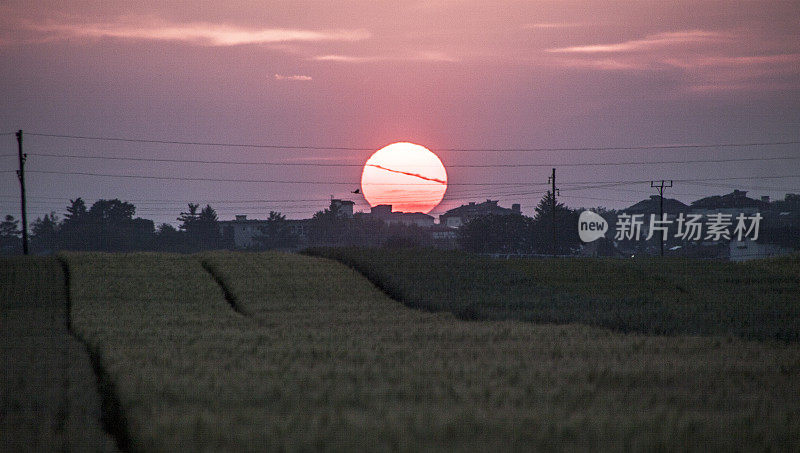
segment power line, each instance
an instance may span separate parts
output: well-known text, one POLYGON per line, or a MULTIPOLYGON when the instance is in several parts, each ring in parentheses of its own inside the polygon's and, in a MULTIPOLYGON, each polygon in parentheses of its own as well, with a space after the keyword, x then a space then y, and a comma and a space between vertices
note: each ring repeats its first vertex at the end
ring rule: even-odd
MULTIPOLYGON (((27 173, 73 175, 127 178, 165 180, 186 181, 236 182, 261 183, 300 184, 346 185, 353 186, 357 186, 361 183, 355 182, 325 181, 271 180, 236 179, 224 178, 204 178, 174 177, 143 175, 117 174, 111 174, 87 172, 74 172, 60 171, 38 170, 32 170, 27 173)), ((531 185, 531 183, 447 183, 446 186, 493 186, 497 185, 514 186, 531 185)), ((413 183, 368 183, 372 185, 380 186, 384 185, 391 186, 431 186, 437 184, 413 183)))
MULTIPOLYGON (((140 161, 149 162, 174 163, 189 163, 212 164, 243 165, 287 166, 337 167, 363 167, 363 164, 325 163, 295 162, 275 162, 253 161, 249 162, 243 161, 226 161, 204 160, 182 159, 148 158, 120 157, 121 156, 98 156, 63 154, 41 153, 29 153, 29 155, 38 156, 64 158, 77 158, 107 160, 140 161)), ((791 158, 800 159, 800 156, 791 158)))
MULTIPOLYGON (((252 203, 232 204, 218 203, 206 201, 200 204, 210 204, 221 209, 268 208, 272 206, 311 207, 321 206, 325 201, 313 202, 305 202, 295 201, 284 203, 252 203)), ((136 206, 143 209, 162 209, 166 210, 181 209, 186 209, 188 202, 163 204, 161 203, 147 203, 133 202, 130 200, 119 200, 122 202, 135 203, 136 206)), ((47 201, 29 201, 29 204, 40 208, 50 206, 55 202, 47 201)), ((10 200, 0 200, 0 205, 9 206, 15 206, 14 202, 10 200)))
MULTIPOLYGON (((606 188, 602 190, 606 190, 616 192, 644 193, 651 193, 651 191, 631 189, 615 188, 606 188)), ((704 194, 694 193, 680 192, 671 192, 672 195, 685 196, 691 196, 704 197, 708 195, 704 194)), ((586 190, 590 189, 569 189, 575 192, 586 190)))
MULTIPOLYGON (((71 175, 128 178, 187 181, 237 182, 260 183, 305 184, 346 185, 356 186, 359 182, 323 181, 274 180, 233 179, 227 178, 206 178, 178 177, 143 175, 121 174, 111 174, 87 172, 77 172, 42 170, 32 170, 28 173, 71 175)), ((745 180, 795 178, 800 177, 800 173, 792 175, 751 176, 735 177, 687 179, 673 179, 677 182, 683 182, 745 180)), ((448 182, 446 186, 536 186, 549 185, 545 183, 517 182, 464 183, 448 182)), ((562 183, 567 185, 588 184, 628 185, 630 184, 649 183, 650 180, 630 180, 626 181, 594 181, 570 182, 562 183)), ((406 183, 402 184, 390 183, 372 183, 368 185, 378 185, 429 186, 432 184, 418 183, 406 183)))
POLYGON ((685 182, 688 184, 701 186, 706 187, 729 188, 733 188, 755 190, 763 190, 783 192, 788 192, 793 191, 800 190, 800 187, 791 188, 768 186, 739 185, 734 186, 729 184, 709 183, 701 182, 685 182))
MULTIPOLYGON (((450 196, 468 197, 487 196, 502 196, 525 195, 535 193, 541 193, 541 191, 531 192, 530 191, 519 193, 519 188, 496 189, 478 188, 448 188, 445 197, 450 196)), ((305 202, 316 201, 330 201, 329 197, 324 198, 282 199, 207 199, 203 202, 216 203, 247 203, 290 202, 301 201, 305 202)), ((125 201, 151 203, 177 203, 184 204, 192 200, 185 199, 143 198, 125 198, 125 201)), ((30 199, 45 200, 68 201, 76 197, 53 197, 44 195, 28 197, 30 199)), ((18 198, 12 196, 0 195, 0 199, 16 200, 18 198)), ((84 200, 94 199, 98 197, 89 197, 83 196, 84 200)), ((417 199, 412 195, 408 195, 407 197, 417 199)), ((203 197, 193 197, 199 199, 203 197)))
POLYGON ((562 195, 560 196, 565 198, 580 199, 584 199, 600 201, 611 201, 615 202, 634 203, 640 200, 626 200, 606 198, 597 197, 579 196, 562 195))
MULTIPOLYGON (((441 148, 431 149, 435 151, 476 152, 535 152, 558 151, 597 151, 630 150, 686 149, 748 147, 793 145, 800 144, 800 141, 764 141, 758 142, 667 145, 621 146, 591 147, 575 147, 571 148, 563 147, 499 148, 441 148)), ((119 137, 53 134, 27 132, 28 135, 44 137, 101 141, 110 141, 161 144, 228 147, 255 148, 299 150, 333 150, 356 151, 375 151, 377 147, 358 147, 272 144, 242 143, 211 142, 129 138, 119 137)))
POLYGON ((237 143, 209 142, 150 139, 141 139, 114 137, 88 136, 38 133, 27 133, 36 136, 84 140, 105 141, 130 142, 139 143, 164 144, 199 146, 233 147, 248 148, 284 149, 293 150, 333 150, 356 151, 373 151, 377 148, 342 147, 299 145, 259 144, 237 143))
MULTIPOLYGON (((762 157, 718 159, 667 160, 657 161, 630 161, 618 162, 574 163, 532 164, 528 163, 512 164, 452 164, 445 167, 450 168, 521 168, 544 167, 576 167, 609 166, 680 164, 764 161, 791 160, 800 160, 800 156, 779 156, 777 157, 762 157)), ((31 156, 84 159, 132 161, 143 162, 176 163, 216 164, 227 165, 253 165, 276 166, 321 167, 363 167, 363 164, 332 163, 245 161, 228 161, 184 159, 150 158, 111 156, 97 156, 73 154, 33 153, 27 153, 31 156)), ((1 156, 15 156, 10 154, 1 156)))
MULTIPOLYGON (((515 195, 515 193, 505 193, 509 190, 518 192, 519 188, 494 190, 490 189, 465 188, 463 189, 455 188, 448 190, 445 196, 476 197, 477 196, 498 196, 515 195)), ((270 203, 293 202, 323 202, 330 201, 330 197, 322 198, 281 199, 203 199, 203 203, 270 203)), ((184 204, 192 200, 189 198, 182 199, 144 198, 129 198, 123 197, 124 201, 159 204, 184 204)), ((35 200, 44 200, 67 201, 76 197, 70 197, 31 196, 27 198, 35 200)), ((4 199, 13 200, 18 199, 12 196, 0 195, 0 201, 4 199)), ((401 195, 400 198, 417 199, 415 195, 401 195)), ((90 200, 98 197, 90 197, 82 196, 83 200, 90 200)), ((201 199, 202 197, 195 196, 196 199, 201 199)), ((524 194, 528 194, 532 192, 524 192, 524 194)))
MULTIPOLYGON (((205 199, 201 197, 189 197, 182 199, 124 198, 124 201, 132 202, 138 205, 172 205, 179 209, 193 198, 203 202, 218 205, 232 205, 254 203, 263 203, 290 204, 302 202, 328 202, 329 198, 268 199, 205 199)), ((520 188, 494 190, 487 188, 483 189, 470 189, 460 192, 456 189, 445 194, 445 201, 453 201, 454 197, 460 199, 485 196, 519 200, 537 198, 543 194, 542 190, 528 191, 519 191, 520 188)), ((583 186, 570 187, 568 191, 575 192, 600 188, 600 189, 615 192, 644 193, 650 193, 650 191, 620 188, 616 183, 613 187, 608 184, 605 185, 583 186)), ((73 197, 59 197, 33 196, 34 203, 47 205, 59 202, 69 201, 73 197)), ((687 184, 715 187, 738 188, 750 188, 750 186, 718 184, 711 184, 696 182, 687 184)), ((705 193, 689 193, 681 192, 674 195, 702 197, 710 196, 705 193)), ((0 195, 0 203, 12 203, 17 197, 0 195)), ((576 198, 595 199, 592 197, 574 194, 563 197, 576 198)), ((789 191, 792 189, 775 187, 765 188, 760 188, 779 191, 789 191)), ((624 200, 604 198, 597 198, 601 200, 627 202, 632 200, 624 200)), ((83 197, 87 202, 98 197, 83 197)), ((623 185, 633 185, 624 182, 623 185)), ((415 197, 405 197, 411 199, 415 197)))
MULTIPOLYGON (((791 175, 781 175, 759 176, 726 177, 722 178, 709 178, 687 179, 673 179, 674 182, 722 181, 735 180, 762 179, 800 178, 800 174, 795 174, 791 175)), ((618 185, 624 185, 644 183, 649 183, 651 180, 630 180, 628 181, 607 181, 585 182, 580 182, 562 183, 565 184, 609 184, 609 186, 618 185)))
MULTIPOLYGON (((309 198, 305 199, 258 199, 236 200, 204 200, 203 203, 261 203, 284 202, 297 202, 330 201, 330 198, 309 198)), ((184 204, 192 200, 190 199, 135 199, 123 197, 125 201, 149 203, 179 203, 184 204)), ((34 196, 29 199, 62 201, 74 199, 76 197, 58 197, 34 196)), ((85 200, 93 199, 96 197, 79 197, 85 200)), ((13 199, 17 199, 14 197, 0 196, 0 198, 13 199)), ((119 197, 111 197, 114 198, 121 198, 119 197)), ((199 199, 200 197, 193 197, 199 199)))
POLYGON ((674 179, 675 182, 681 182, 704 181, 721 181, 736 180, 759 179, 774 179, 791 178, 800 177, 800 175, 775 175, 771 176, 747 177, 736 177, 714 178, 688 179, 674 179))

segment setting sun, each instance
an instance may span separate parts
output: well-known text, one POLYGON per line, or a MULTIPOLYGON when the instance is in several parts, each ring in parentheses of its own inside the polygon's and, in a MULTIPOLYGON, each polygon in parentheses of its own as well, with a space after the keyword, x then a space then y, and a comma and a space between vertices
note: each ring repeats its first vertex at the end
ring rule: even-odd
POLYGON ((441 202, 447 188, 447 174, 444 166, 438 156, 423 146, 406 142, 398 142, 382 148, 373 154, 364 165, 361 182, 362 192, 370 206, 385 204, 392 205, 395 212, 419 212, 428 213, 441 202))

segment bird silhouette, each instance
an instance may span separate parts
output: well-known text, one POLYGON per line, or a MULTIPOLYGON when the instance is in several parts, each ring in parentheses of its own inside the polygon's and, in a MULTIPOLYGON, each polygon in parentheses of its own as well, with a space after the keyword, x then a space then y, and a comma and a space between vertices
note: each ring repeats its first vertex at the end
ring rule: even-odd
POLYGON ((357 189, 351 192, 354 194, 358 194, 360 193, 360 189, 357 189))

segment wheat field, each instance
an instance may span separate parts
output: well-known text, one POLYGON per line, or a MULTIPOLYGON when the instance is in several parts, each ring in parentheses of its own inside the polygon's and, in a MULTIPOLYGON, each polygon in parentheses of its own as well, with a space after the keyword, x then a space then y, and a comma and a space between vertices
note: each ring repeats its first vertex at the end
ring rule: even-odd
POLYGON ((353 269, 330 259, 277 253, 250 254, 212 253, 192 256, 153 254, 114 255, 65 254, 71 275, 72 327, 96 353, 113 384, 129 449, 146 451, 191 450, 510 450, 617 450, 796 449, 800 439, 800 348, 796 342, 746 339, 733 335, 651 335, 573 323, 557 324, 513 320, 466 320, 448 311, 415 310, 393 299, 353 269))

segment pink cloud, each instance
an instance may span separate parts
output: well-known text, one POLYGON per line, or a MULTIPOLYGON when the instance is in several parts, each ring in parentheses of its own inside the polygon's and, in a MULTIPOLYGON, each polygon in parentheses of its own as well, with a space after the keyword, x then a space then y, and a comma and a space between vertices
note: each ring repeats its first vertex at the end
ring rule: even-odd
POLYGON ((689 30, 691 31, 668 32, 649 35, 642 39, 630 40, 618 43, 585 45, 546 49, 545 51, 551 53, 579 53, 583 54, 600 53, 632 52, 641 51, 657 48, 670 47, 680 44, 716 41, 726 38, 727 35, 717 32, 698 30, 689 30))
POLYGON ((693 85, 689 87, 689 92, 704 93, 726 92, 733 91, 774 91, 795 90, 800 88, 800 84, 773 82, 765 81, 767 82, 751 82, 729 83, 714 83, 693 85))
POLYGON ((563 58, 556 61, 558 66, 578 68, 593 69, 609 71, 619 71, 640 70, 649 69, 648 65, 633 61, 621 59, 606 58, 598 59, 567 59, 563 58))
POLYGON ((419 51, 417 52, 409 53, 402 55, 382 55, 360 56, 336 54, 318 55, 310 59, 317 61, 323 61, 353 63, 380 62, 383 61, 420 61, 443 62, 456 62, 460 60, 442 52, 430 51, 419 51))
POLYGON ((684 68, 692 68, 702 66, 743 66, 766 65, 796 64, 800 62, 800 54, 794 53, 790 54, 763 55, 751 56, 711 56, 688 59, 671 58, 663 61, 673 66, 684 68))
POLYGON ((787 83, 785 77, 800 74, 800 54, 789 53, 781 54, 738 56, 707 56, 703 55, 663 59, 664 63, 680 70, 690 84, 687 89, 691 92, 702 93, 711 93, 737 91, 775 91, 797 89, 797 84, 787 83))
POLYGON ((291 81, 309 81, 313 80, 311 76, 301 75, 288 75, 274 74, 274 79, 284 81, 282 80, 291 81))
POLYGON ((537 23, 525 24, 521 27, 524 29, 553 29, 570 28, 582 26, 583 24, 575 22, 547 22, 543 23, 537 23))
POLYGON ((342 41, 350 42, 364 40, 371 36, 369 32, 361 29, 345 30, 314 30, 279 28, 248 28, 230 25, 201 22, 191 23, 171 23, 151 18, 136 18, 111 22, 92 23, 62 22, 47 22, 39 24, 29 23, 24 28, 37 32, 66 39, 75 37, 96 38, 108 37, 122 39, 166 41, 177 41, 209 46, 226 46, 296 42, 342 41))

